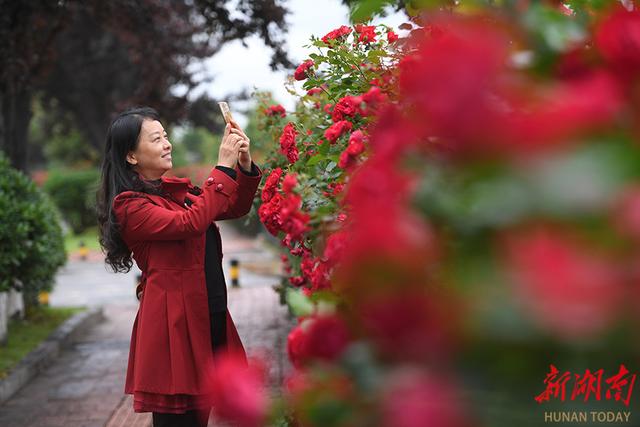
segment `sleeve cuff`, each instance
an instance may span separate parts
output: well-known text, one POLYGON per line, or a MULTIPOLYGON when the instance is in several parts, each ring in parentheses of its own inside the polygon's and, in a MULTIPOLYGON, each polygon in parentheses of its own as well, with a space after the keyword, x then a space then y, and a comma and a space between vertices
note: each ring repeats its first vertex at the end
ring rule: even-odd
POLYGON ((227 174, 231 179, 236 180, 237 176, 237 172, 233 169, 225 166, 217 165, 215 168, 227 174))
POLYGON ((253 161, 252 160, 251 167, 251 171, 247 171, 238 164, 238 169, 244 174, 248 176, 257 176, 259 175, 259 171, 257 167, 253 161))

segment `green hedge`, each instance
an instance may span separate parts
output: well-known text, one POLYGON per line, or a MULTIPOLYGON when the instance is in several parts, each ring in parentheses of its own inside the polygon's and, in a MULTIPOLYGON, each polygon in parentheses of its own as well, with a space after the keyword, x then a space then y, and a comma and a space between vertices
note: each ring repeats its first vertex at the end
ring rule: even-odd
POLYGON ((0 151, 0 291, 5 291, 12 287, 23 290, 26 305, 37 305, 37 294, 42 290, 51 291, 56 271, 65 263, 66 257, 61 229, 55 207, 48 197, 38 189, 32 181, 22 173, 10 167, 9 162, 0 151))
POLYGON ((95 197, 100 175, 99 171, 95 169, 88 169, 86 170, 58 171, 51 172, 44 186, 45 191, 49 194, 65 219, 75 234, 78 234, 88 228, 96 225, 95 197))

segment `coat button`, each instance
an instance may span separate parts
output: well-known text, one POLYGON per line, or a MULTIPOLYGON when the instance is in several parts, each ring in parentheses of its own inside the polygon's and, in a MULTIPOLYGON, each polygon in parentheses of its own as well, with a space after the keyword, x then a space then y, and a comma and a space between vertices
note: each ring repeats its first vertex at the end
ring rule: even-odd
POLYGON ((212 185, 214 182, 214 178, 210 177, 206 180, 207 185, 212 185))
POLYGON ((223 188, 223 184, 219 183, 218 183, 216 187, 217 192, 218 191, 222 191, 223 188))

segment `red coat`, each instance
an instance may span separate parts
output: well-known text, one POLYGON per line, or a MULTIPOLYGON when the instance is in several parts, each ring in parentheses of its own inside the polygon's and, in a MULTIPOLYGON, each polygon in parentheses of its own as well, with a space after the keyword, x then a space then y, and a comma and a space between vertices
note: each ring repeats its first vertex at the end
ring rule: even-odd
MULTIPOLYGON (((255 177, 245 175, 236 166, 237 178, 236 182, 223 172, 214 168, 202 186, 203 194, 196 196, 186 193, 191 184, 188 178, 162 178, 162 185, 169 197, 125 191, 114 198, 113 207, 124 241, 132 251, 134 259, 141 270, 144 289, 133 327, 124 393, 143 392, 166 394, 204 394, 203 374, 212 362, 209 312, 204 267, 205 234, 212 221, 242 217, 249 212, 263 172, 255 177), (188 208, 184 203, 185 196, 195 202, 188 208)), ((236 350, 246 357, 235 326, 227 309, 227 345, 229 350, 236 350)), ((218 232, 218 242, 222 243, 218 232)))

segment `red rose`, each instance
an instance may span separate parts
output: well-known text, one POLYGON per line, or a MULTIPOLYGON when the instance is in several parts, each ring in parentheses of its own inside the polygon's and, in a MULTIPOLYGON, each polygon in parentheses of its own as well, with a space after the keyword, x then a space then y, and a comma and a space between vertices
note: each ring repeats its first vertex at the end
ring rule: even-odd
POLYGON ((357 158, 365 149, 364 142, 363 144, 364 137, 363 133, 359 129, 351 134, 347 148, 341 153, 339 160, 338 166, 343 169, 349 169, 353 167, 356 163, 357 158))
POLYGON ((296 174, 287 174, 284 179, 282 185, 283 193, 288 194, 292 193, 293 189, 297 184, 296 174))
POLYGON ((302 203, 301 197, 292 193, 289 193, 286 198, 282 200, 279 213, 279 218, 281 225, 281 229, 286 233, 290 241, 300 241, 304 233, 308 231, 308 223, 310 219, 310 215, 299 211, 302 203))
POLYGON ((345 150, 340 155, 338 163, 338 167, 339 167, 345 170, 348 170, 355 166, 356 160, 353 156, 350 156, 348 152, 345 150))
POLYGON ((345 116, 352 117, 359 111, 360 105, 362 101, 362 97, 346 96, 344 98, 340 99, 333 110, 332 114, 332 118, 334 122, 336 122, 344 119, 345 116))
POLYGON ((283 199, 277 192, 268 202, 261 205, 258 210, 258 214, 261 221, 272 235, 277 236, 279 231, 281 230, 282 224, 280 216, 280 209, 283 199))
POLYGON ((287 350, 289 358, 293 365, 297 368, 303 368, 304 362, 307 358, 305 332, 302 327, 302 323, 300 323, 290 331, 287 340, 287 350))
POLYGON ((358 41, 368 43, 375 42, 376 40, 375 26, 366 26, 358 23, 355 27, 356 31, 359 35, 358 41))
POLYGON ((335 123, 326 130, 324 134, 325 138, 332 144, 343 134, 348 131, 352 129, 352 123, 346 120, 342 120, 335 123))
POLYGON ((310 278, 314 270, 317 261, 309 252, 305 252, 301 261, 300 268, 304 276, 310 278))
POLYGON ((312 60, 306 60, 296 68, 294 75, 294 78, 299 81, 301 80, 305 80, 309 71, 310 68, 314 65, 314 61, 312 60))
POLYGON ((348 241, 348 236, 346 232, 342 231, 337 232, 332 234, 328 237, 326 245, 324 250, 323 257, 329 265, 335 265, 341 258, 348 241))
POLYGON ((365 148, 363 143, 364 137, 363 133, 359 130, 352 132, 348 144, 347 151, 350 155, 355 157, 362 153, 365 148))
POLYGON ((342 26, 337 29, 331 31, 321 38, 322 41, 328 44, 331 44, 331 41, 338 39, 347 35, 351 33, 352 31, 351 27, 346 26, 342 26))
POLYGON ((393 43, 399 39, 398 35, 392 31, 389 31, 387 34, 387 39, 389 43, 393 43))
POLYGON ((277 188, 278 184, 283 172, 281 168, 275 168, 268 177, 263 188, 262 194, 261 198, 263 202, 269 202, 276 193, 277 188))
POLYGON ((286 116, 286 112, 283 106, 278 104, 279 105, 273 105, 269 107, 265 110, 265 114, 268 116, 272 116, 279 115, 283 118, 286 116))
POLYGON ((294 127, 293 123, 290 122, 284 127, 280 140, 281 151, 287 158, 290 163, 293 163, 298 160, 298 150, 296 144, 296 138, 297 132, 294 127))
POLYGON ((307 96, 312 96, 317 94, 322 93, 322 89, 320 88, 312 88, 307 91, 307 96))
POLYGON ((325 289, 330 289, 331 287, 329 278, 330 274, 329 267, 324 262, 319 262, 313 271, 311 278, 311 290, 314 291, 325 289))
POLYGON ((290 277, 289 280, 290 284, 295 287, 299 287, 303 285, 306 281, 304 277, 300 276, 296 276, 294 277, 290 277))

